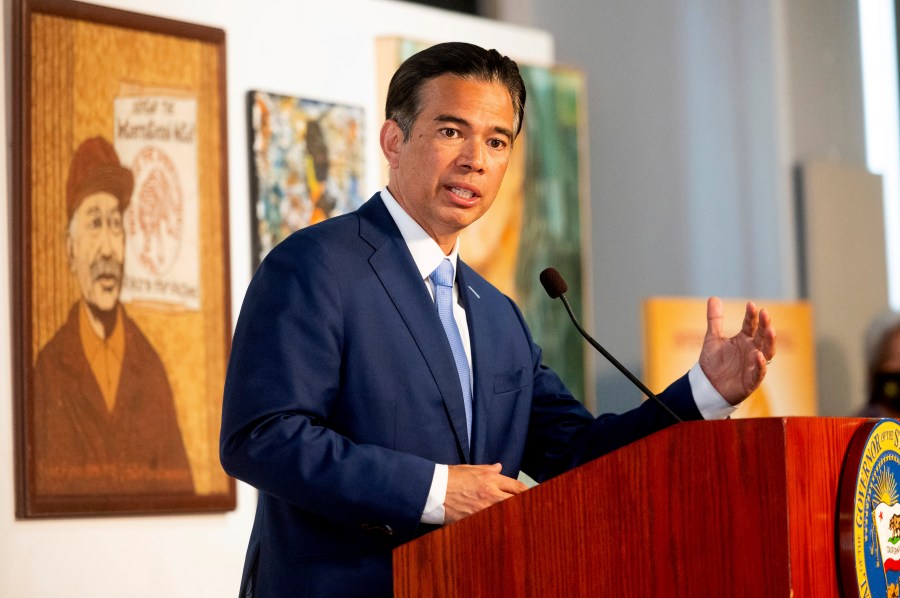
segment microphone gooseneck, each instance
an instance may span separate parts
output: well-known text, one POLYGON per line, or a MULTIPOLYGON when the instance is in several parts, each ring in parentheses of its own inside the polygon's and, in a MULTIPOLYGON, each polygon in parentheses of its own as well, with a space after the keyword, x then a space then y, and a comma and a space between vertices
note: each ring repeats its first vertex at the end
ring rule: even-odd
POLYGON ((572 322, 580 334, 615 367, 621 372, 642 392, 658 404, 678 422, 684 422, 681 418, 623 365, 586 332, 577 320, 565 295, 568 289, 566 282, 555 268, 550 267, 540 272, 540 280, 551 299, 560 298, 564 305, 572 322))

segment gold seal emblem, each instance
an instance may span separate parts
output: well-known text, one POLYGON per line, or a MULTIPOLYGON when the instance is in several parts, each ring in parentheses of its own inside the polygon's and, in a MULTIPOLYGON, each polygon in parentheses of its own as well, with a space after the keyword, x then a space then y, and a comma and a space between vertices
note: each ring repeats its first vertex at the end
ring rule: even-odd
POLYGON ((844 596, 858 596, 862 598, 900 598, 900 472, 900 421, 884 419, 863 424, 853 437, 848 450, 841 481, 841 508, 838 519, 840 551, 840 574, 844 596))

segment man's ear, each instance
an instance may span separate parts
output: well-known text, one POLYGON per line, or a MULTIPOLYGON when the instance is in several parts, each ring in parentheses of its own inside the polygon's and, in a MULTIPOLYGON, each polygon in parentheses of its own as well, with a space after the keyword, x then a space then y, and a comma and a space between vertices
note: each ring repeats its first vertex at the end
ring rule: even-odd
POLYGON ((395 120, 387 119, 384 123, 381 129, 380 138, 380 142, 383 153, 391 168, 397 168, 399 164, 399 159, 400 149, 404 141, 404 136, 403 132, 395 120))

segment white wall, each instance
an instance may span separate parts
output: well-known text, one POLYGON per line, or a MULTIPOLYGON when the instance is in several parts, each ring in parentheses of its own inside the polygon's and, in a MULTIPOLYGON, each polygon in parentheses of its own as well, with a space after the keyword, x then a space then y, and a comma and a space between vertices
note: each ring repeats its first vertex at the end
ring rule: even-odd
MULTIPOLYGON (((553 39, 542 31, 418 7, 412 4, 374 0, 330 0, 326 2, 298 2, 294 0, 110 0, 102 5, 223 28, 227 35, 227 80, 231 248, 232 314, 237 315, 251 272, 245 92, 256 89, 362 106, 367 112, 367 179, 373 192, 379 183, 380 156, 376 142, 384 108, 376 105, 374 40, 379 35, 399 35, 437 41, 457 39, 499 49, 522 61, 545 65, 553 62, 553 39)), ((126 517, 15 521, 15 502, 10 343, 0 343, 0 521, 0 596, 37 598, 80 597, 102 598, 177 597, 218 597, 236 595, 255 504, 255 491, 239 483, 237 511, 225 514, 182 516, 126 517)), ((0 244, 0 339, 11 339, 11 328, 10 247, 8 242, 0 244)), ((0 231, 9 231, 11 158, 15 151, 8 143, 0 146, 0 157, 7 166, 0 173, 0 231)), ((6 118, 0 125, 9 141, 10 98, 10 7, 7 1, 1 17, 7 92, 0 98, 6 118)))

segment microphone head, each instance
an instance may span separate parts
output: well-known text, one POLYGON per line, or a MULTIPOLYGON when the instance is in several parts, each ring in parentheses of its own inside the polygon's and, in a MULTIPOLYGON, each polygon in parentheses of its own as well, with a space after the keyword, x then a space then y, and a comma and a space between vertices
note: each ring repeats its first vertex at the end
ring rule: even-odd
POLYGON ((555 268, 549 267, 541 272, 539 278, 545 290, 551 299, 556 299, 569 290, 566 282, 560 274, 555 268))

